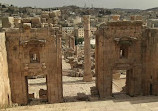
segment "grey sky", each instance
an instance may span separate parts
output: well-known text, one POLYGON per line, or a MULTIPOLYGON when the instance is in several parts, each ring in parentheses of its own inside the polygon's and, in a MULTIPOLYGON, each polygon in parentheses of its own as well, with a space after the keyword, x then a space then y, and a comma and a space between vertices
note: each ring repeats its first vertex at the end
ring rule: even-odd
POLYGON ((93 4, 94 7, 109 8, 119 8, 136 9, 146 9, 156 7, 158 7, 158 0, 0 0, 1 4, 2 3, 12 4, 18 6, 22 6, 43 7, 41 8, 50 7, 55 7, 67 5, 75 5, 83 7, 86 3, 86 6, 90 7, 93 4))

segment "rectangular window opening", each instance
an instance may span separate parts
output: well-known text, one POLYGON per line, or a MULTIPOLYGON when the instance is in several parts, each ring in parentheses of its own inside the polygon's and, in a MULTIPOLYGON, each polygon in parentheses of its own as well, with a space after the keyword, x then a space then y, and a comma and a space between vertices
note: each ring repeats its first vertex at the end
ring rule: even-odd
POLYGON ((120 58, 128 58, 128 47, 123 45, 123 46, 120 47, 120 58))

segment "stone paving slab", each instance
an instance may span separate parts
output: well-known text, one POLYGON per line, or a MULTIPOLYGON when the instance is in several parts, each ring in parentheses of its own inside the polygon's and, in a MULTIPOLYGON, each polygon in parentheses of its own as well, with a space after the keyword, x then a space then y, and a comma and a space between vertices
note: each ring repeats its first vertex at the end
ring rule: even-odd
POLYGON ((88 102, 90 101, 84 102, 74 102, 66 103, 48 104, 43 105, 27 106, 17 107, 13 108, 3 109, 2 111, 36 111, 158 111, 158 97, 150 96, 152 97, 136 97, 132 98, 131 96, 128 100, 119 99, 119 101, 115 99, 106 100, 102 101, 88 102))

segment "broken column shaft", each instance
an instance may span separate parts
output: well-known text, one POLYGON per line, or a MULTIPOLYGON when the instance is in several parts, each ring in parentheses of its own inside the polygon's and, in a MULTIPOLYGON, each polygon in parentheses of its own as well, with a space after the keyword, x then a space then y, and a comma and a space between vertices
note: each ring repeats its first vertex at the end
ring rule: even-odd
POLYGON ((90 39, 90 15, 86 15, 83 17, 84 21, 84 74, 83 81, 88 82, 92 81, 91 66, 91 54, 90 39))

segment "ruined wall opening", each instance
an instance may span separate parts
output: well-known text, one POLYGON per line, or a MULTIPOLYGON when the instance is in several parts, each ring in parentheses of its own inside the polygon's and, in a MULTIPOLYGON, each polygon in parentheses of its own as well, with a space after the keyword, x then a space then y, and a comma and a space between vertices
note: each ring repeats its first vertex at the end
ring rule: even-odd
POLYGON ((121 94, 125 94, 126 92, 126 88, 127 74, 127 70, 113 70, 112 73, 112 79, 113 77, 112 82, 112 91, 113 95, 121 94))
POLYGON ((40 54, 38 50, 33 48, 34 49, 31 49, 29 53, 30 57, 30 63, 40 63, 40 54))
POLYGON ((46 103, 47 103, 48 99, 47 94, 48 96, 47 91, 47 76, 43 75, 39 75, 41 76, 27 76, 26 79, 28 98, 28 103, 31 104, 46 103))
POLYGON ((94 87, 95 85, 95 77, 93 77, 93 81, 92 82, 88 82, 88 83, 83 81, 83 73, 81 69, 77 67, 82 67, 83 67, 82 64, 80 64, 76 67, 72 65, 74 64, 72 63, 70 63, 65 60, 63 56, 62 63, 62 74, 63 74, 62 78, 63 82, 63 96, 64 102, 69 102, 82 101, 86 101, 88 100, 88 96, 92 95, 91 94, 91 87, 94 87), (77 72, 79 69, 79 73, 77 72))

